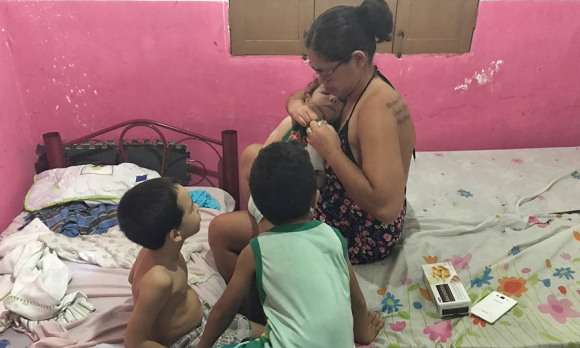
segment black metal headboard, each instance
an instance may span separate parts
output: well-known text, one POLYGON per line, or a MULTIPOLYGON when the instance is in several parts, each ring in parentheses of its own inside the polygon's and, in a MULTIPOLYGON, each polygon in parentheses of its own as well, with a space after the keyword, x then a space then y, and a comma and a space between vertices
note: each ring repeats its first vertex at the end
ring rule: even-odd
POLYGON ((56 132, 47 133, 43 134, 44 145, 37 146, 38 160, 35 165, 37 173, 53 168, 62 168, 67 166, 91 163, 96 164, 118 164, 124 162, 131 162, 143 167, 157 171, 163 176, 170 176, 175 178, 183 184, 190 184, 192 169, 188 163, 189 153, 186 145, 182 143, 188 140, 201 141, 207 144, 219 156, 218 172, 219 186, 230 194, 236 201, 236 210, 239 210, 239 185, 237 132, 233 130, 223 130, 221 141, 203 136, 192 132, 155 121, 143 119, 136 119, 117 124, 70 141, 62 141, 60 134, 56 132), (157 133, 159 140, 125 140, 125 134, 131 129, 137 127, 148 127, 157 133), (100 135, 123 128, 118 141, 101 141, 97 139, 100 135), (161 129, 168 130, 174 133, 185 135, 188 137, 170 143, 161 129), (216 145, 222 148, 221 153, 216 149, 216 145))

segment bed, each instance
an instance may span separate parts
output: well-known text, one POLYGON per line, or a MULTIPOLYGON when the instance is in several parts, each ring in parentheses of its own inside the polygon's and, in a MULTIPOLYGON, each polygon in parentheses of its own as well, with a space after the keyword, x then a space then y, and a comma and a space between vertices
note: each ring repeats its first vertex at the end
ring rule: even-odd
MULTIPOLYGON (((81 152, 83 144, 92 151, 102 143, 114 148, 115 155, 112 161, 139 160, 139 154, 129 152, 127 144, 135 144, 135 140, 126 140, 127 131, 136 127, 144 127, 154 130, 162 149, 153 156, 158 158, 158 162, 149 164, 168 168, 165 162, 169 152, 162 150, 189 142, 204 142, 212 157, 202 153, 202 158, 217 159, 217 187, 207 186, 185 186, 189 191, 202 190, 207 192, 218 201, 221 209, 199 208, 202 219, 200 232, 187 240, 184 249, 191 247, 187 263, 190 273, 202 278, 202 282, 192 285, 199 295, 211 304, 215 303, 225 288, 225 283, 217 271, 208 243, 207 236, 209 222, 216 216, 239 208, 237 132, 228 130, 222 131, 222 139, 214 139, 158 122, 147 120, 133 120, 124 122, 70 141, 63 141, 58 132, 48 133, 43 136, 44 142, 37 151, 39 158, 36 164, 37 172, 71 165, 71 156, 69 150, 76 148, 81 152), (121 134, 114 142, 101 140, 107 137, 107 132, 116 132, 121 134)), ((132 305, 132 295, 128 278, 130 265, 120 263, 112 268, 97 267, 98 259, 84 256, 75 251, 74 255, 63 255, 68 259, 79 259, 64 262, 72 274, 72 279, 66 292, 82 291, 97 309, 85 319, 65 326, 66 332, 53 327, 42 332, 44 336, 31 346, 44 347, 91 347, 101 343, 122 345, 124 331, 132 305)), ((118 227, 113 227, 104 235, 88 236, 69 238, 55 234, 51 237, 46 235, 37 237, 51 246, 52 238, 67 239, 72 242, 61 249, 80 248, 71 241, 88 242, 91 237, 93 241, 105 238, 122 243, 118 227)), ((0 347, 27 347, 33 343, 29 336, 10 328, 0 335, 0 347)), ((24 232, 19 230, 23 224, 27 211, 17 216, 0 237, 0 244, 7 245, 10 238, 17 237, 24 232)), ((205 173, 212 173, 210 162, 198 182, 203 182, 205 173)), ((152 141, 140 139, 139 144, 146 146, 152 141)), ((203 147, 195 146, 194 152, 203 151, 203 147)), ((111 251, 109 255, 113 258, 116 251, 111 251)), ((194 168, 187 168, 193 173, 194 168)), ((98 252, 106 253, 105 249, 98 252)))
MULTIPOLYGON (((477 347, 580 346, 580 149, 572 148, 447 152, 420 152, 412 165, 408 185, 408 212, 403 238, 392 255, 384 261, 354 267, 369 308, 381 313, 385 319, 385 326, 374 343, 374 347, 477 347), (494 325, 488 325, 470 316, 448 320, 439 319, 422 279, 421 265, 446 260, 453 264, 473 303, 495 289, 518 300, 518 305, 494 325)), ((97 309, 86 320, 67 327, 67 332, 58 333, 59 338, 45 338, 41 346, 93 346, 99 343, 120 344, 131 303, 130 287, 127 281, 128 269, 108 269, 86 264, 64 261, 74 275, 68 290, 80 290, 86 293, 97 309), (78 343, 63 343, 67 339, 78 343)), ((207 241, 208 224, 216 215, 238 208, 237 173, 228 177, 236 183, 222 184, 212 194, 222 198, 224 210, 202 209, 202 227, 199 233, 188 240, 189 244, 200 243, 200 250, 192 253, 188 265, 190 271, 212 276, 206 281, 193 285, 203 299, 214 304, 226 286, 216 269, 207 241)), ((32 341, 26 336, 9 330, 0 336, 0 346, 27 347, 32 341)), ((59 151, 65 146, 85 141, 87 137, 65 143, 53 134, 45 138, 55 139, 56 145, 45 142, 47 156, 52 146, 59 151)), ((23 212, 2 235, 18 234, 17 228, 22 225, 23 212)), ((50 154, 47 162, 67 165, 61 155, 50 154)), ((235 161, 224 154, 224 163, 235 161)))
POLYGON ((409 211, 402 240, 394 254, 382 262, 354 267, 369 307, 384 314, 386 328, 378 335, 376 347, 575 347, 580 346, 580 210, 580 153, 579 147, 563 148, 419 153, 411 168, 408 186, 409 211), (448 320, 440 320, 422 278, 421 265, 448 260, 452 263, 473 303, 495 290, 517 299, 518 305, 492 326, 470 316, 448 320))

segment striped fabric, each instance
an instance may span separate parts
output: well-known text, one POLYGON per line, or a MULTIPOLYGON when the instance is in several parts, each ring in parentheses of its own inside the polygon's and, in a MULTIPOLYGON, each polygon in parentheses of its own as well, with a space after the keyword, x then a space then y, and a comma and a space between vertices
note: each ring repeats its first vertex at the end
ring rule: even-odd
POLYGON ((103 204, 92 207, 82 202, 74 202, 55 206, 35 212, 29 213, 26 218, 27 224, 35 218, 38 218, 54 232, 70 237, 75 237, 79 235, 93 235, 105 233, 111 227, 118 225, 117 216, 117 205, 113 205, 103 204))

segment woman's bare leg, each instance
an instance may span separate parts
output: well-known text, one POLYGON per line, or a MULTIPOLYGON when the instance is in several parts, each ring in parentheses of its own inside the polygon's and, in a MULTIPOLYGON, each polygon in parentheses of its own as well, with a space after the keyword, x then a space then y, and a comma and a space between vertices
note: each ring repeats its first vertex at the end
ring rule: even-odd
MULTIPOLYGON (((238 257, 240 253, 249 243, 252 238, 258 235, 258 225, 253 216, 246 211, 238 211, 220 215, 216 217, 210 222, 209 229, 209 242, 218 270, 227 284, 233 275, 238 257)), ((239 313, 245 316, 250 320, 264 325, 266 321, 256 285, 253 283, 249 294, 240 307, 239 313)))
POLYGON ((239 254, 249 243, 252 238, 258 235, 258 226, 253 216, 246 211, 235 211, 237 212, 226 213, 215 217, 210 223, 208 233, 209 244, 214 256, 218 270, 227 283, 232 277, 239 254))
POLYGON ((249 183, 249 179, 251 167, 254 161, 262 147, 262 144, 252 144, 245 148, 241 155, 240 162, 240 189, 242 194, 242 198, 247 202, 250 196, 249 183))

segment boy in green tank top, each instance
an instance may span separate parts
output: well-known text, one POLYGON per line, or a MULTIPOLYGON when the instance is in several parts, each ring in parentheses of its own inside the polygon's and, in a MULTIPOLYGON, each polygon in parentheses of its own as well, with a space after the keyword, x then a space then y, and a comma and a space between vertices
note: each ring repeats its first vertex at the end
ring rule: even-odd
POLYGON ((231 322, 248 293, 252 282, 256 283, 267 320, 267 326, 264 335, 252 341, 233 345, 227 347, 267 347, 352 348, 354 343, 367 344, 372 342, 384 324, 379 315, 367 310, 365 301, 348 258, 345 240, 337 230, 312 218, 312 211, 316 206, 319 194, 316 185, 316 176, 307 151, 297 141, 274 143, 262 149, 253 164, 250 174, 250 191, 257 207, 274 227, 254 238, 239 256, 234 274, 222 296, 213 308, 199 344, 199 348, 210 348, 231 322))

